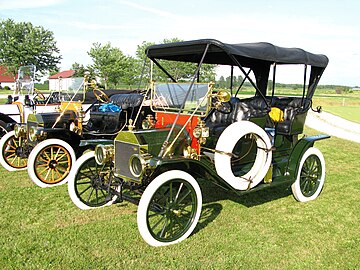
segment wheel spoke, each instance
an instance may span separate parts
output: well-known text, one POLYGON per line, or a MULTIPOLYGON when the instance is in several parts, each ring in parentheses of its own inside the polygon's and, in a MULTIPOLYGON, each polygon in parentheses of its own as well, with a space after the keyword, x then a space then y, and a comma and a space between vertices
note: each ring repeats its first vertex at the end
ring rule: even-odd
POLYGON ((78 194, 81 196, 83 194, 93 186, 89 185, 88 187, 84 189, 81 193, 78 194))
POLYGON ((177 193, 175 197, 174 202, 177 202, 178 198, 183 186, 183 183, 181 183, 177 193))
POLYGON ((77 182, 76 185, 82 185, 87 184, 91 184, 91 181, 86 181, 88 182, 77 182))
POLYGON ((178 200, 178 204, 180 204, 189 194, 190 196, 192 191, 190 190, 189 190, 183 195, 183 197, 182 198, 178 200))
POLYGON ((165 215, 164 218, 165 216, 165 221, 159 236, 162 237, 163 237, 163 236, 165 232, 166 226, 167 228, 168 219, 165 215))
POLYGON ((90 193, 88 197, 87 202, 90 202, 90 199, 93 193, 94 189, 95 188, 93 188, 90 193))

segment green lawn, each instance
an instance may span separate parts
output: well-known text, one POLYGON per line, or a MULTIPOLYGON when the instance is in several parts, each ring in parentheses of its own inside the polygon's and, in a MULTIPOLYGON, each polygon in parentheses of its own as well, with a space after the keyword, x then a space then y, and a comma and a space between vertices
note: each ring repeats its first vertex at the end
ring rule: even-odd
POLYGON ((360 123, 360 106, 331 106, 324 108, 325 111, 330 113, 341 117, 350 121, 360 123))
MULTIPOLYGON (((359 219, 360 184, 359 175, 360 145, 335 138, 315 143, 323 151, 327 164, 327 175, 324 190, 319 198, 309 203, 298 203, 292 197, 291 190, 280 188, 258 192, 239 197, 211 185, 202 185, 204 202, 201 220, 192 236, 178 244, 167 247, 155 248, 148 246, 139 235, 136 222, 136 206, 129 203, 123 203, 104 208, 85 211, 78 210, 69 199, 66 186, 42 189, 34 185, 29 179, 26 172, 7 172, 0 167, 0 269, 360 269, 360 240, 359 219)), ((310 130, 306 131, 311 134, 317 132, 310 130)))

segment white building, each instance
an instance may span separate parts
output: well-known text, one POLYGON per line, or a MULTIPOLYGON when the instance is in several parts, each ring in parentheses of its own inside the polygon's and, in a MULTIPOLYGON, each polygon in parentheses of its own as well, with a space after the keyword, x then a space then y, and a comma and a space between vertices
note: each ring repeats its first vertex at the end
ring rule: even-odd
POLYGON ((49 90, 59 91, 64 90, 71 90, 68 88, 71 88, 74 83, 75 82, 73 82, 75 78, 73 77, 75 73, 75 71, 73 70, 67 70, 53 75, 49 77, 49 90))
POLYGON ((8 86, 11 90, 15 90, 16 86, 16 76, 12 76, 4 73, 7 71, 7 68, 2 66, 0 66, 0 84, 2 89, 4 89, 5 86, 8 86))

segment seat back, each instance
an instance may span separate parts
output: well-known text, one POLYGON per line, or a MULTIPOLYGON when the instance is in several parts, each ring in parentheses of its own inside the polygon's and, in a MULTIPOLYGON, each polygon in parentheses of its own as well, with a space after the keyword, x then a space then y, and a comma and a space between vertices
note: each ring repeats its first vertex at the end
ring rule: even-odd
POLYGON ((144 98, 145 97, 141 94, 135 93, 131 93, 129 94, 116 94, 111 96, 110 99, 111 102, 117 105, 122 109, 125 110, 128 108, 134 108, 140 106, 144 98))

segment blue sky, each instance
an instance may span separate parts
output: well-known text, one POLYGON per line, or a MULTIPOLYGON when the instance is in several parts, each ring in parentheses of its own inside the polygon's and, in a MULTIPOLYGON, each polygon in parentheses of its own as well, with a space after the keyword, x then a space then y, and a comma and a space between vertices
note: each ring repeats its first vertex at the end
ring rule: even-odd
MULTIPOLYGON (((72 63, 91 64, 91 60, 87 54, 94 42, 106 43, 111 42, 112 46, 119 47, 125 54, 134 55, 137 46, 146 41, 158 43, 167 38, 177 37, 184 40, 207 38, 214 38, 226 43, 234 43, 266 41, 282 47, 299 47, 314 53, 326 54, 331 59, 320 84, 335 84, 353 86, 360 86, 360 1, 308 0, 296 1, 274 0, 270 1, 260 0, 247 1, 239 0, 183 0, 179 1, 163 0, 76 0, 0 0, 0 19, 11 18, 18 22, 29 21, 36 25, 40 25, 53 32, 63 59, 61 65, 61 69, 69 69, 72 63)), ((288 78, 284 77, 282 82, 291 82, 290 74, 288 78)))

